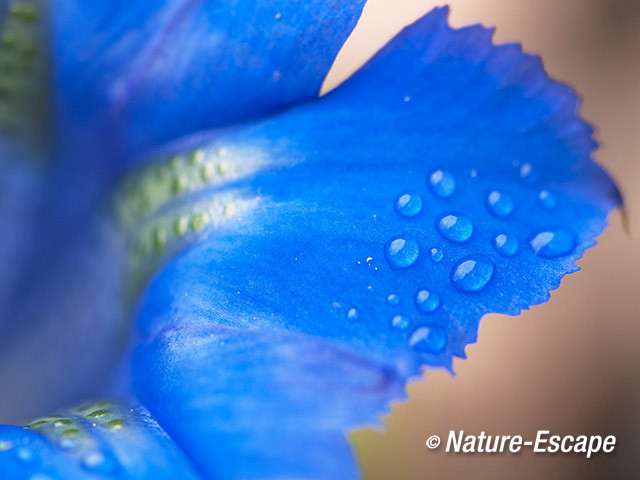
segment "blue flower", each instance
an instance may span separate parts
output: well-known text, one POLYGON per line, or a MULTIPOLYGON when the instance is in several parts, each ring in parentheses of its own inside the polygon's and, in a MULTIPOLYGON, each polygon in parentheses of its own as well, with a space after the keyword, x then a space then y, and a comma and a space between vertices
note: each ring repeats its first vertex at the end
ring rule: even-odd
POLYGON ((52 3, 11 0, 0 2, 0 129, 0 263, 0 346, 0 418, 13 423, 36 413, 61 412, 30 421, 25 427, 0 426, 0 478, 356 478, 359 472, 345 434, 362 425, 376 425, 391 401, 405 398, 405 384, 426 366, 452 369, 452 357, 465 357, 465 347, 476 340, 478 323, 486 312, 516 314, 543 302, 605 227, 607 216, 622 200, 610 177, 592 159, 592 128, 577 115, 579 101, 573 90, 547 77, 538 58, 523 53, 518 45, 492 45, 492 31, 478 25, 454 31, 447 25, 447 9, 436 9, 403 30, 342 86, 318 99, 321 82, 360 15, 364 1, 312 0, 305 2, 201 1, 139 2, 62 0, 52 3), (85 399, 113 398, 67 409, 85 399))

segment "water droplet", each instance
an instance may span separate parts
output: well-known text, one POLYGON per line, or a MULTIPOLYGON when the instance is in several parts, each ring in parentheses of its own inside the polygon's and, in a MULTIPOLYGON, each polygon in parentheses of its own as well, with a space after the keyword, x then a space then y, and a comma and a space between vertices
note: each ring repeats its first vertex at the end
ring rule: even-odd
POLYGON ((563 229, 552 229, 547 231, 543 231, 538 233, 530 239, 530 244, 535 254, 542 257, 551 258, 565 255, 574 250, 577 242, 575 236, 571 233, 563 229))
POLYGON ((436 326, 420 326, 411 335, 409 339, 409 346, 418 352, 436 354, 443 351, 447 342, 446 333, 443 328, 436 326))
POLYGON ((451 173, 438 169, 430 174, 427 179, 427 183, 430 190, 434 195, 443 198, 449 198, 455 191, 455 179, 451 173))
POLYGON ((436 225, 438 232, 446 239, 455 243, 463 243, 469 240, 473 232, 473 225, 470 219, 464 215, 451 213, 440 217, 436 225))
POLYGON ((101 418, 110 414, 110 411, 102 409, 91 412, 86 416, 89 418, 101 418))
POLYGON ((400 195, 396 198, 395 205, 395 209, 398 214, 404 217, 413 217, 417 215, 421 212, 422 208, 422 200, 420 196, 415 194, 405 193, 400 195))
POLYGON ((402 330, 406 330, 409 327, 410 323, 410 319, 402 315, 398 314, 398 315, 393 316, 391 320, 391 325, 393 329, 404 331, 402 330))
POLYGON ((513 212, 514 204, 513 199, 507 194, 495 190, 490 192, 487 196, 486 200, 486 204, 491 213, 499 217, 504 217, 509 215, 513 212))
POLYGON ((386 298, 386 303, 389 305, 393 306, 397 306, 400 302, 400 297, 396 294, 390 293, 386 298))
POLYGON ((419 255, 419 245, 416 239, 408 235, 403 235, 403 236, 392 239, 387 245, 385 249, 385 255, 390 266, 397 269, 407 268, 415 263, 419 255))
POLYGON ((537 174, 535 173, 531 164, 527 162, 521 165, 519 170, 520 178, 523 182, 530 185, 536 182, 537 178, 537 174))
POLYGON ((462 259, 452 268, 450 278, 454 287, 463 292, 478 292, 482 290, 492 278, 494 271, 494 266, 490 261, 479 255, 471 255, 462 259))
POLYGON ((71 425, 72 422, 70 420, 66 419, 59 419, 54 422, 54 427, 60 428, 59 427, 67 426, 71 425))
POLYGON ((14 445, 10 442, 6 441, 0 441, 0 452, 2 452, 10 450, 13 446, 14 445))
POLYGON ((436 248, 432 248, 430 251, 432 261, 436 263, 439 263, 443 260, 444 256, 442 250, 436 248))
POLYGON ((557 202, 555 195, 547 190, 541 190, 538 194, 538 199, 541 206, 546 209, 551 210, 556 206, 557 202))
POLYGON ((114 473, 118 470, 119 466, 114 456, 109 452, 102 452, 95 450, 86 454, 82 460, 82 464, 84 468, 90 471, 104 475, 109 475, 114 473))
POLYGON ((347 312, 346 316, 348 320, 354 321, 358 320, 359 316, 359 311, 358 313, 357 309, 352 307, 347 312))
POLYGON ((502 233, 497 235, 493 238, 492 242, 494 249, 500 254, 506 257, 510 257, 516 254, 519 246, 518 241, 516 237, 512 235, 502 234, 502 233))
POLYGON ((15 458, 21 463, 25 464, 29 464, 33 463, 38 459, 38 455, 31 448, 27 447, 20 447, 13 451, 15 458))
POLYGON ((415 303, 418 309, 419 310, 424 313, 431 313, 435 311, 440 305, 440 297, 437 293, 422 289, 417 292, 415 298, 415 303))
POLYGON ((118 430, 123 428, 123 421, 120 419, 112 419, 114 420, 110 420, 107 424, 111 429, 118 430))

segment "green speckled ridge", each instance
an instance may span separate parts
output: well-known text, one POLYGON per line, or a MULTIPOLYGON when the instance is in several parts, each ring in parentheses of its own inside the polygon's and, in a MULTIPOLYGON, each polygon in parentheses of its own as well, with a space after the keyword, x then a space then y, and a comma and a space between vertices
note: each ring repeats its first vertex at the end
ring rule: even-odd
POLYGON ((43 12, 37 3, 24 0, 10 2, 0 28, 0 133, 25 142, 38 148, 42 147, 45 141, 47 127, 49 120, 49 98, 47 86, 48 71, 45 50, 40 40, 43 29, 43 12))

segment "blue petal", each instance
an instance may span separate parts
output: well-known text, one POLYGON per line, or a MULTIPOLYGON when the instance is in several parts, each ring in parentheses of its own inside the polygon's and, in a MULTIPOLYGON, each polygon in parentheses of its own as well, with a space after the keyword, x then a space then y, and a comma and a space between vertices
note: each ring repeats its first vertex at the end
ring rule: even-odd
POLYGON ((188 133, 262 115, 298 102, 316 97, 338 51, 354 27, 365 0, 316 0, 304 2, 257 2, 249 0, 203 1, 186 0, 165 2, 150 0, 135 2, 65 0, 57 3, 54 11, 56 67, 61 130, 75 142, 91 146, 96 142, 114 153, 128 154, 188 133))
POLYGON ((146 221, 165 233, 166 252, 182 248, 187 237, 196 243, 155 276, 141 307, 138 324, 145 343, 133 364, 138 396, 205 472, 231 472, 244 449, 251 448, 254 464, 247 465, 247 475, 264 469, 264 476, 323 475, 328 467, 316 459, 311 466, 295 463, 301 444, 324 452, 322 443, 367 418, 395 393, 395 385, 418 373, 421 364, 451 368, 453 355, 463 357, 466 344, 475 341, 480 317, 489 312, 515 314, 546 299, 606 225, 607 214, 621 202, 615 184, 590 157, 595 145, 590 127, 577 116, 578 97, 568 88, 546 77, 538 58, 523 54, 518 45, 492 46, 491 31, 478 26, 455 31, 448 28, 445 9, 437 9, 404 30, 347 83, 318 102, 291 109, 275 118, 190 139, 165 154, 202 147, 204 162, 221 162, 215 152, 226 152, 224 174, 196 181, 195 166, 178 162, 173 175, 186 181, 178 201, 160 201, 146 221), (358 388, 348 360, 354 358, 371 377, 392 378, 394 388, 369 402, 370 388, 358 388), (168 227, 187 213, 199 216, 197 233, 174 235, 168 227), (216 439, 228 446, 222 455, 200 437, 216 439), (318 431, 324 414, 332 418, 322 436, 318 431), (304 418, 296 432, 287 422, 304 418), (268 405, 264 417, 257 413, 261 401, 268 405), (321 389, 316 382, 322 376, 328 381, 321 389))
POLYGON ((189 455, 198 460, 198 465, 208 478, 357 478, 357 468, 344 433, 350 428, 371 422, 390 400, 404 397, 403 379, 393 371, 317 338, 284 331, 264 331, 212 326, 200 328, 165 331, 140 349, 138 361, 138 388, 143 398, 155 411, 159 422, 176 432, 176 442, 189 447, 189 455), (358 403, 358 408, 344 409, 348 399, 358 403))
POLYGON ((4 479, 36 478, 62 480, 103 478, 118 479, 195 479, 199 477, 185 456, 149 416, 147 411, 141 408, 131 409, 121 406, 103 402, 88 405, 57 415, 34 420, 25 427, 0 426, 0 477, 4 479))

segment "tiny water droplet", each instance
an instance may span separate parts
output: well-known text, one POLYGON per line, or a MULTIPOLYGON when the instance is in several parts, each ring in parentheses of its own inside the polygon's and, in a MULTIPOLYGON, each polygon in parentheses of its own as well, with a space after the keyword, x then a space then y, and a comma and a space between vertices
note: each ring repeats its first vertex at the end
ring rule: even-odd
POLYGON ((400 302, 400 297, 396 294, 392 293, 386 296, 386 303, 389 305, 393 306, 397 306, 400 302))
POLYGON ((473 224, 469 218, 460 214, 451 213, 442 215, 437 222, 436 227, 442 237, 454 243, 463 243, 469 240, 473 232, 473 224))
POLYGON ((519 170, 520 178, 523 182, 530 185, 536 182, 537 178, 537 174, 535 173, 531 164, 527 162, 521 165, 519 170))
POLYGON ((544 208, 548 210, 554 209, 557 203, 557 200, 554 194, 545 189, 546 190, 541 190, 538 194, 538 198, 540 205, 544 208))
POLYGON ((519 247, 517 238, 514 236, 501 233, 496 235, 493 239, 492 242, 494 249, 500 254, 507 257, 511 257, 517 253, 519 247))
POLYGON ((442 198, 447 198, 453 195, 455 191, 455 179, 451 173, 438 169, 430 174, 427 179, 427 183, 430 190, 435 196, 442 198))
POLYGON ((551 258, 565 255, 573 251, 576 246, 577 241, 575 236, 571 233, 563 229, 553 229, 545 231, 539 232, 530 239, 530 245, 536 255, 547 258, 551 258))
POLYGON ((421 197, 418 195, 409 193, 405 193, 400 195, 396 198, 395 205, 395 209, 398 214, 404 217, 413 217, 417 215, 421 212, 423 203, 421 197))
POLYGON ((463 292, 478 292, 482 290, 492 278, 494 271, 494 266, 490 261, 479 255, 474 254, 466 257, 457 262, 451 271, 450 279, 455 288, 463 292))
POLYGON ((408 234, 392 239, 387 245, 385 249, 385 255, 391 267, 397 269, 407 268, 414 264, 418 258, 419 254, 419 245, 416 239, 408 234))
POLYGON ((420 289, 416 294, 415 299, 415 303, 418 309, 419 310, 424 313, 431 313, 435 311, 439 307, 440 303, 440 297, 437 293, 429 291, 425 289, 420 289))
POLYGON ((430 251, 432 261, 436 263, 439 263, 443 260, 444 256, 442 250, 436 248, 432 248, 430 251))
POLYGON ((358 320, 359 316, 359 313, 357 309, 352 307, 347 312, 346 316, 348 320, 354 321, 358 320))
POLYGON ((398 314, 398 315, 393 316, 391 320, 391 325, 394 329, 402 331, 407 329, 409 327, 410 323, 410 319, 402 315, 398 314))
POLYGON ((102 452, 95 450, 86 454, 82 460, 83 467, 89 471, 105 475, 113 474, 118 470, 119 466, 114 456, 109 452, 102 452))
POLYGON ((505 217, 509 215, 513 212, 514 204, 513 199, 507 194, 500 192, 496 190, 492 190, 487 196, 486 200, 486 204, 491 213, 499 217, 505 217))
POLYGON ((437 354, 443 351, 446 346, 447 341, 445 329, 437 326, 420 326, 412 333, 409 339, 409 346, 418 352, 423 353, 437 354))

